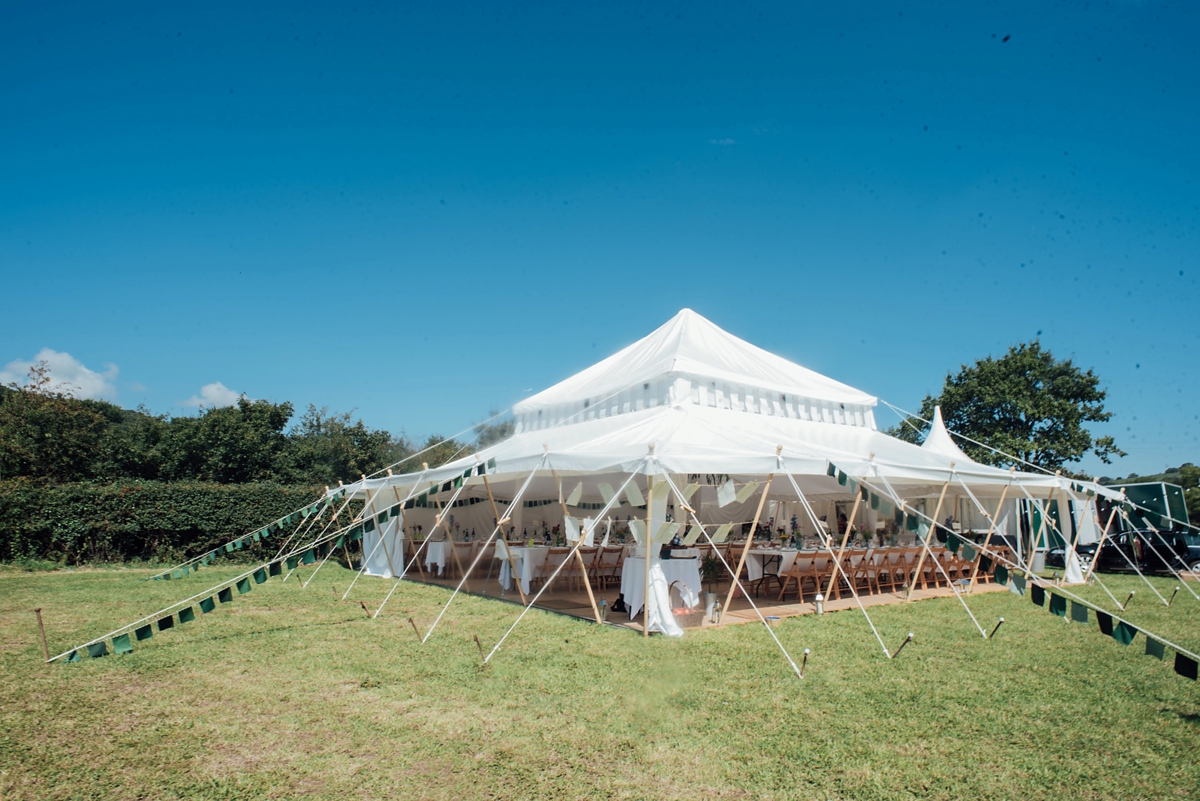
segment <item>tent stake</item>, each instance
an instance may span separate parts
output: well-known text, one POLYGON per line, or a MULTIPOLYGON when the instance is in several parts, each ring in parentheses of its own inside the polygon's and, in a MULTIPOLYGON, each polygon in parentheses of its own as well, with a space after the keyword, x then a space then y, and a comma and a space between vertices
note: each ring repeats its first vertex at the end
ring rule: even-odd
POLYGON ((896 652, 890 655, 890 659, 894 659, 899 656, 899 655, 905 646, 915 638, 913 632, 909 632, 904 640, 898 648, 896 652))
POLYGON ((1001 626, 1005 621, 1005 617, 1000 617, 995 627, 992 631, 988 638, 988 639, 992 639, 1001 626))
POLYGON ((49 662, 50 658, 41 612, 42 612, 41 608, 36 608, 34 611, 36 615, 45 662, 49 662))

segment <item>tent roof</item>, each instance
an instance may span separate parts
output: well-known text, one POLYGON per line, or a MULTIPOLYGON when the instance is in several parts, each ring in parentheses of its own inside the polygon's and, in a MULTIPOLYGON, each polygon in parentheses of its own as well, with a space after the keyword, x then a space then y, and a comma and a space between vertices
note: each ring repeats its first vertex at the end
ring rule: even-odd
POLYGON ((685 308, 656 330, 626 348, 567 379, 516 404, 513 410, 518 414, 556 405, 612 396, 641 382, 682 374, 820 400, 869 406, 876 406, 877 398, 770 353, 725 331, 694 311, 685 308))
POLYGON ((934 416, 931 422, 930 429, 921 447, 925 451, 942 455, 950 458, 960 465, 964 465, 973 462, 968 455, 959 448, 952 438, 945 425, 941 411, 940 406, 935 406, 934 416))

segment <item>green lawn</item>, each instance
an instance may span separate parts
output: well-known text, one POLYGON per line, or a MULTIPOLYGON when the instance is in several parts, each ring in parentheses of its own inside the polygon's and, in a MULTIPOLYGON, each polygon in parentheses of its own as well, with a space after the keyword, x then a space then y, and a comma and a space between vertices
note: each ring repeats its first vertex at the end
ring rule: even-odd
MULTIPOLYGON (((807 679, 797 680, 760 624, 689 634, 678 642, 595 625, 533 611, 484 670, 472 634, 489 650, 515 617, 517 606, 460 596, 429 643, 420 645, 406 618, 426 627, 449 592, 405 583, 378 620, 369 620, 355 598, 374 609, 390 585, 364 578, 346 603, 337 602, 352 574, 330 563, 306 589, 274 579, 208 615, 135 646, 134 654, 43 666, 32 608, 42 606, 53 654, 235 573, 215 567, 182 582, 144 582, 145 571, 109 569, 51 573, 0 572, 0 798, 38 799, 104 796, 120 798, 603 798, 1196 798, 1200 793, 1200 686, 1175 675, 1170 664, 1143 656, 1143 637, 1127 649, 1088 626, 1066 622, 1010 593, 980 595, 969 602, 988 629, 1001 614, 1007 621, 994 641, 982 640, 954 598, 875 609, 874 621, 893 650, 911 629, 917 637, 894 662, 884 659, 859 611, 787 620, 776 631, 795 656, 811 648, 807 679)), ((1200 603, 1183 591, 1168 611, 1143 587, 1130 609, 1129 618, 1193 650, 1200 648, 1200 603)), ((1119 598, 1138 586, 1136 578, 1105 577, 1119 598)), ((1098 586, 1084 593, 1109 608, 1098 586)))

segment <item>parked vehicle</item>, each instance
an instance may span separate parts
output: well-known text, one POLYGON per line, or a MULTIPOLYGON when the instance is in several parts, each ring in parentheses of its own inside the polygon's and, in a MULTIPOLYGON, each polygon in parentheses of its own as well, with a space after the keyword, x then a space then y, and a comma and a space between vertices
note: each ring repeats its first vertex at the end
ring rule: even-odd
POLYGON ((1179 572, 1189 570, 1200 571, 1200 536, 1190 531, 1177 530, 1157 532, 1146 530, 1120 532, 1110 536, 1097 556, 1097 569, 1103 572, 1133 572, 1132 562, 1141 572, 1169 574, 1173 570, 1179 572))
MULTIPOLYGON (((1045 562, 1046 567, 1065 569, 1065 548, 1060 547, 1047 551, 1045 562)), ((1076 546, 1076 552, 1080 560, 1082 568, 1086 570, 1094 556, 1097 549, 1097 543, 1090 543, 1076 546)))

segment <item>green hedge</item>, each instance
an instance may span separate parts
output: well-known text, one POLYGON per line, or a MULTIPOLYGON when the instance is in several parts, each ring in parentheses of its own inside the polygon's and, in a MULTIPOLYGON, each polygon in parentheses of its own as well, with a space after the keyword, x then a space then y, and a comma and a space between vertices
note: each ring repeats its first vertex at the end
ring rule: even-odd
MULTIPOLYGON (((124 481, 113 483, 81 483, 51 484, 19 479, 0 482, 0 560, 48 560, 70 564, 135 560, 178 561, 199 554, 256 529, 320 498, 324 487, 260 483, 227 485, 195 482, 124 481)), ((275 540, 235 554, 258 559, 278 547, 275 540)))

